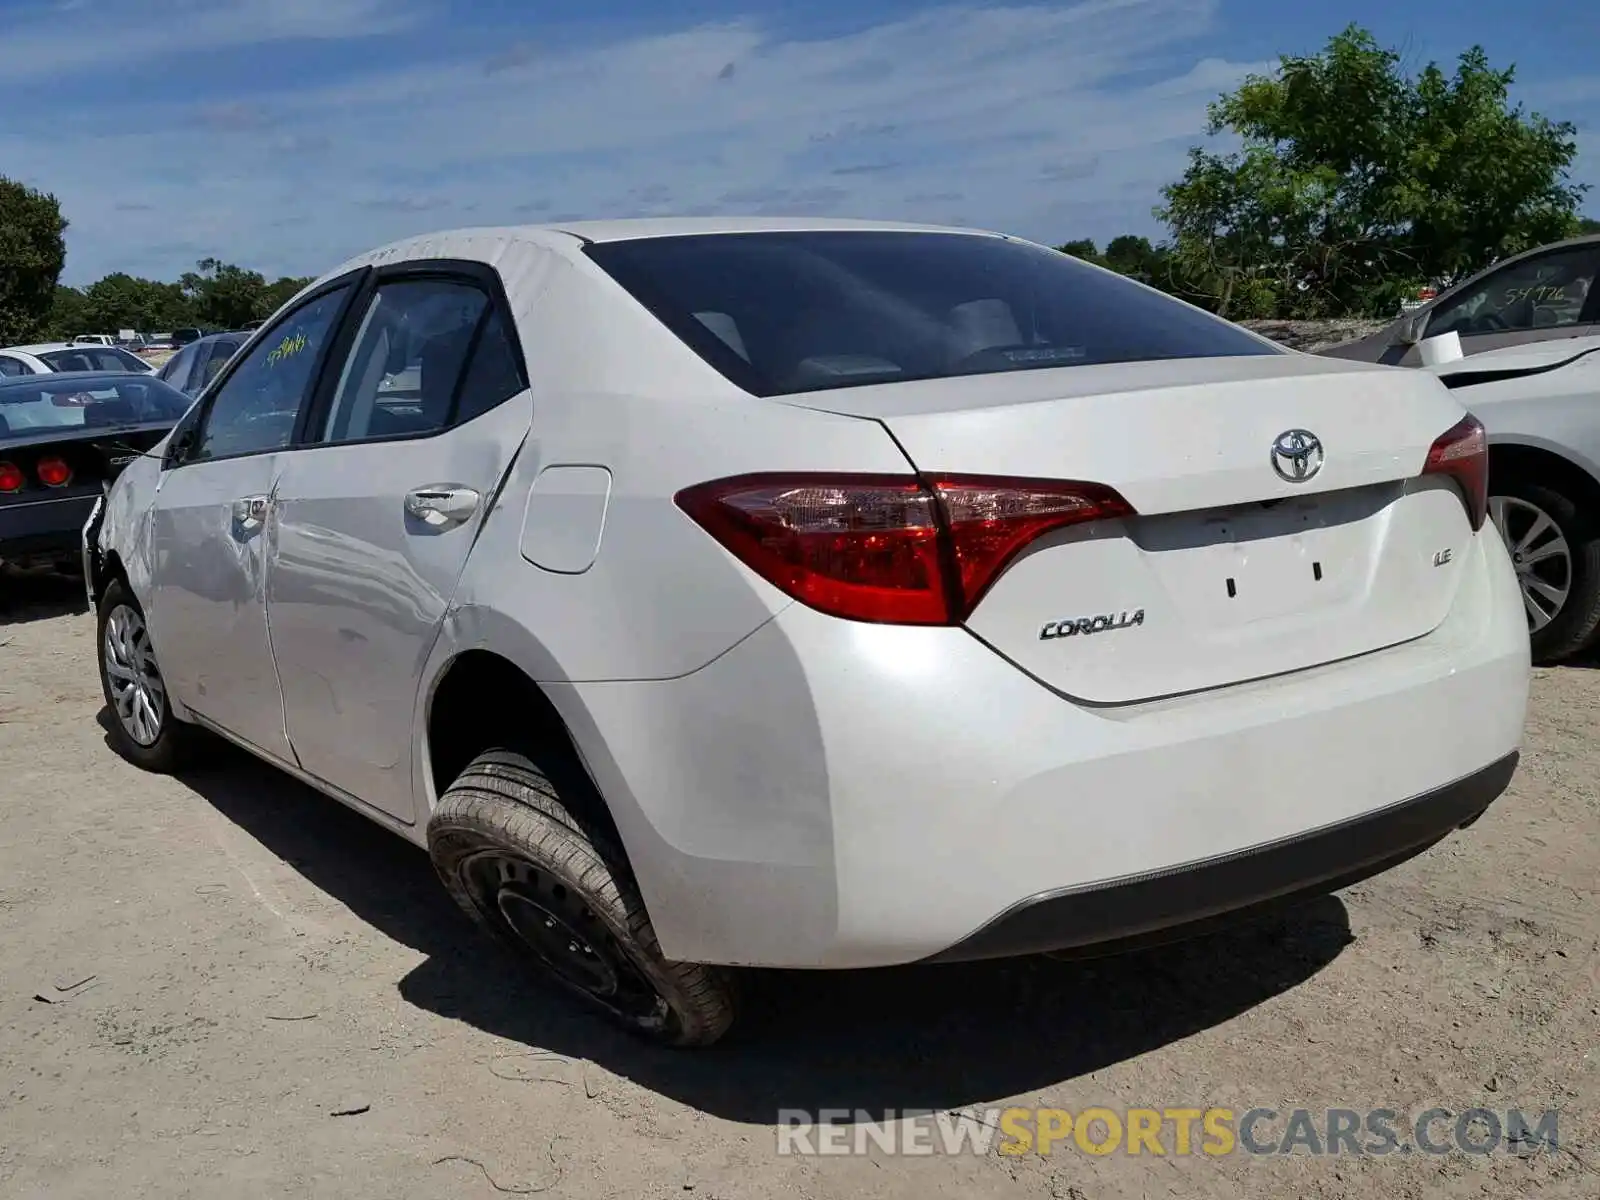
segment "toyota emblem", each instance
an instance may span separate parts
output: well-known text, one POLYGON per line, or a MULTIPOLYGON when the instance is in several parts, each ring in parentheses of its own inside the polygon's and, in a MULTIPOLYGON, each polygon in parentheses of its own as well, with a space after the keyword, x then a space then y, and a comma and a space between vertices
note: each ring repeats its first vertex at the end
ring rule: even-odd
POLYGON ((1273 442, 1270 455, 1271 465, 1278 476, 1289 483, 1304 483, 1318 474, 1322 467, 1324 459, 1323 445, 1315 435, 1304 429, 1291 429, 1280 434, 1273 442))

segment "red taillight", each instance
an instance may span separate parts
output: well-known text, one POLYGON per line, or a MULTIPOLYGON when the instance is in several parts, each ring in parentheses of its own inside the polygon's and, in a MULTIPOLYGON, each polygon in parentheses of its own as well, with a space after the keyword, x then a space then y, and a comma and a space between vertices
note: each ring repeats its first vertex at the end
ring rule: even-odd
POLYGON ((1422 474, 1444 474, 1453 478, 1462 491, 1472 529, 1476 532, 1484 524, 1488 499, 1488 456, 1486 432, 1482 423, 1470 414, 1431 444, 1422 474))
POLYGON ((12 493, 22 490, 26 483, 26 478, 20 469, 10 462, 0 462, 0 493, 12 493))
POLYGON ((829 615, 878 623, 945 625, 961 622, 1005 566, 1025 545, 1050 530, 1081 522, 1132 514, 1132 509, 1111 489, 1091 484, 959 476, 938 477, 925 484, 913 477, 830 474, 747 476, 688 488, 675 497, 679 506, 737 558, 785 593, 829 615))
POLYGON ((48 457, 39 460, 34 470, 41 483, 51 488, 64 486, 72 480, 72 470, 65 461, 58 457, 48 457))

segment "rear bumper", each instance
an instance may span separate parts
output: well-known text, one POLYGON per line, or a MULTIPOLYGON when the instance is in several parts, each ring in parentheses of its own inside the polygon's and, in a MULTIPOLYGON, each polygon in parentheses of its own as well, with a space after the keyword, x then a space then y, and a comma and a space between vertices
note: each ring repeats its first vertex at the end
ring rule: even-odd
POLYGON ((65 556, 77 560, 81 553, 81 533, 101 494, 97 489, 94 493, 9 504, 0 509, 0 558, 19 558, 41 556, 65 556))
POLYGON ((1513 571, 1498 536, 1489 525, 1474 541, 1453 611, 1433 633, 1403 646, 1260 682, 1114 709, 1079 706, 1048 690, 962 630, 879 626, 836 621, 795 604, 704 669, 674 680, 549 686, 613 812, 665 954, 683 960, 772 967, 867 967, 1070 948, 1193 930, 1195 923, 1305 891, 1330 891, 1409 857, 1479 813, 1506 784, 1521 742, 1529 682, 1529 639, 1513 571))
POLYGON ((1208 860, 1087 887, 1063 889, 1027 899, 955 945, 926 959, 930 962, 952 962, 1087 949, 1099 953, 1136 948, 1203 933, 1221 923, 1272 909, 1286 902, 1351 886, 1421 853, 1452 832, 1476 820, 1510 783, 1520 756, 1515 752, 1464 778, 1420 796, 1320 829, 1208 860))

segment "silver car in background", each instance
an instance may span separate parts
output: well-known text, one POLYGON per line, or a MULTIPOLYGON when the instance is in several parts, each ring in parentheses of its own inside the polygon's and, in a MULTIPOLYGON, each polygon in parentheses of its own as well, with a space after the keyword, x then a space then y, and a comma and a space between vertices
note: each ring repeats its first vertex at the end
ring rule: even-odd
POLYGON ((1331 357, 1410 367, 1420 365, 1420 342, 1452 332, 1458 335, 1464 353, 1469 356, 1501 348, 1600 334, 1600 290, 1594 286, 1600 267, 1600 235, 1589 235, 1512 255, 1451 288, 1370 336, 1319 351, 1331 357))
POLYGON ((1509 347, 1421 369, 1437 375, 1486 427, 1489 444, 1489 511, 1512 555, 1530 627, 1533 659, 1541 664, 1557 662, 1592 648, 1600 636, 1600 334, 1581 338, 1509 347))

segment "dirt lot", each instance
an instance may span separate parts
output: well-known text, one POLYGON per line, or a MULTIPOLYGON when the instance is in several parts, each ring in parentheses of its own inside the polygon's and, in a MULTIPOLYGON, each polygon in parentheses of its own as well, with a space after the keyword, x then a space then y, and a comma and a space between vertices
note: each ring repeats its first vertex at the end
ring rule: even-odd
POLYGON ((862 974, 761 977, 739 1036, 700 1056, 644 1050, 551 999, 478 940, 442 897, 420 852, 267 769, 236 757, 185 781, 140 775, 106 748, 92 660, 92 626, 75 586, 0 580, 11 599, 0 620, 0 1188, 5 1197, 489 1197, 505 1193, 584 1197, 1054 1197, 1592 1197, 1600 1193, 1596 1134, 1600 843, 1600 673, 1580 667, 1538 673, 1525 763, 1510 793, 1477 826, 1391 874, 1262 929, 1092 966, 1041 961, 862 974), (1560 1109, 1562 1153, 1375 1157, 1094 1157, 1067 1146, 1051 1157, 780 1158, 773 1128, 778 1108, 947 1108, 1007 1104, 1230 1107, 1560 1109))

